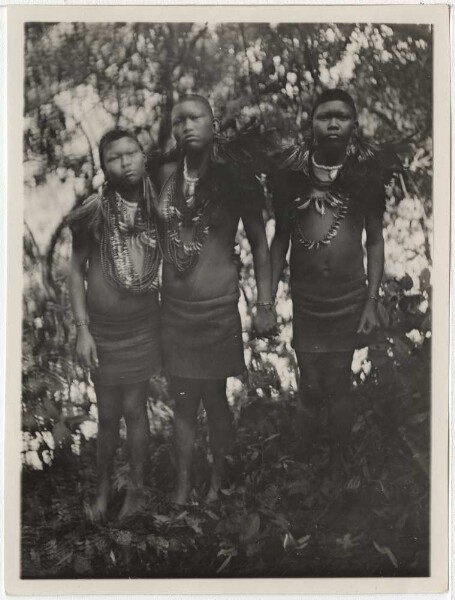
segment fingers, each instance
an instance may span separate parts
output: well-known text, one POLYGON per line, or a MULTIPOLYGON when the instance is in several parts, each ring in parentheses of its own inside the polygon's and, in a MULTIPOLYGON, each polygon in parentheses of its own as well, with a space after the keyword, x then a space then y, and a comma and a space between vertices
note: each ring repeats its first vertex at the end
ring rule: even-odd
POLYGON ((99 366, 99 362, 97 354, 96 346, 94 344, 91 349, 91 368, 98 368, 99 366))
POLYGON ((96 346, 94 344, 81 350, 77 350, 76 353, 77 360, 81 366, 85 369, 94 369, 99 367, 99 362, 97 354, 96 346))
POLYGON ((378 328, 378 324, 375 322, 370 321, 366 319, 367 320, 361 320, 361 322, 357 331, 358 334, 370 335, 372 332, 378 328))
POLYGON ((95 344, 93 344, 92 349, 92 363, 94 367, 98 368, 100 365, 100 363, 98 359, 98 351, 97 353, 95 344))
POLYGON ((359 326, 357 330, 357 334, 361 334, 364 333, 365 322, 363 318, 362 318, 360 322, 359 326))

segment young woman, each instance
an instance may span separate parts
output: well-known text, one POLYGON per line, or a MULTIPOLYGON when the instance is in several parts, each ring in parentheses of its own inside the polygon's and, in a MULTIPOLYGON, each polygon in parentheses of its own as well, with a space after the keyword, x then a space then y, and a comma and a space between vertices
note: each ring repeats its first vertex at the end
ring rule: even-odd
POLYGON ((235 235, 241 218, 252 249, 257 287, 257 311, 255 326, 258 335, 268 333, 275 325, 275 314, 271 294, 271 265, 262 214, 263 192, 255 177, 245 174, 234 162, 217 160, 214 139, 216 126, 210 105, 204 97, 193 95, 185 97, 176 104, 172 112, 173 133, 180 151, 180 161, 163 166, 161 177, 162 186, 159 205, 163 243, 162 318, 164 365, 171 382, 175 400, 175 430, 177 461, 177 478, 173 499, 176 504, 187 502, 191 487, 190 475, 198 409, 201 399, 207 413, 213 464, 207 501, 216 500, 222 481, 225 455, 229 452, 232 437, 230 413, 226 396, 226 377, 242 375, 245 370, 241 325, 238 309, 238 271, 234 259, 235 235))
POLYGON ((378 152, 358 136, 357 111, 351 96, 341 89, 327 90, 318 97, 312 110, 310 138, 302 145, 289 152, 283 168, 274 185, 274 203, 276 214, 276 233, 271 249, 274 293, 276 292, 290 242, 290 281, 293 306, 293 343, 300 371, 300 454, 306 459, 310 458, 320 409, 325 401, 328 407, 332 450, 332 465, 336 466, 349 440, 353 415, 349 394, 352 355, 361 334, 368 335, 379 326, 377 306, 384 262, 384 244, 382 230, 382 217, 385 205, 384 181, 385 171, 378 152), (367 279, 365 274, 362 234, 366 231, 367 279))
POLYGON ((161 369, 159 308, 157 287, 160 256, 154 209, 155 191, 145 171, 145 158, 139 141, 126 130, 116 129, 107 132, 99 142, 100 162, 106 179, 100 194, 91 196, 67 217, 73 234, 73 247, 69 270, 69 286, 71 303, 77 331, 76 353, 81 365, 91 369, 97 399, 99 423, 97 446, 97 460, 98 482, 96 499, 91 509, 93 518, 103 518, 106 514, 111 487, 110 476, 119 434, 119 421, 123 414, 127 427, 127 440, 130 464, 130 482, 120 517, 128 516, 140 508, 144 479, 144 464, 149 433, 146 405, 149 377, 161 369))

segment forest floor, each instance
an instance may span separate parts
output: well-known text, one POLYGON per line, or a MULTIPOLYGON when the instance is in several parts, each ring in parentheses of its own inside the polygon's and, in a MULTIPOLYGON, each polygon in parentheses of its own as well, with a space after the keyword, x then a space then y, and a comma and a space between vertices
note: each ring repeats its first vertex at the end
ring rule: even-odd
POLYGON ((352 395, 357 415, 346 473, 335 482, 327 473, 327 440, 321 439, 310 465, 295 460, 295 399, 292 394, 276 399, 266 394, 260 397, 252 390, 242 404, 236 424, 236 448, 229 460, 229 477, 219 502, 207 506, 203 501, 209 474, 206 425, 203 416, 197 444, 192 502, 180 510, 173 509, 166 500, 174 478, 170 410, 160 401, 151 401, 152 434, 147 480, 148 505, 140 514, 122 523, 116 519, 127 484, 126 450, 124 440, 116 458, 115 494, 106 524, 94 524, 85 518, 84 508, 93 494, 95 482, 96 440, 82 440, 79 453, 56 453, 53 465, 41 471, 24 470, 22 482, 22 577, 26 578, 283 577, 391 577, 429 576, 429 440, 430 422, 428 374, 412 363, 413 371, 400 373, 401 386, 385 377, 379 384, 359 385, 352 395), (153 420, 167 421, 162 428, 153 427, 153 420))

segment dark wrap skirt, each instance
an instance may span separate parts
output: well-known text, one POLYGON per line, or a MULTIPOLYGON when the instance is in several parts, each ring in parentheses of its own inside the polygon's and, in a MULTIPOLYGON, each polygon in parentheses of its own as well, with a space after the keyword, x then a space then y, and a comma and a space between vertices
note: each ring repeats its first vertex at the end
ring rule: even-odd
POLYGON ((176 377, 196 379, 222 379, 232 376, 244 375, 245 369, 241 323, 238 307, 239 294, 237 292, 224 297, 201 301, 187 301, 171 297, 167 295, 162 295, 162 342, 164 361, 164 368, 167 374, 176 377))
POLYGON ((123 316, 101 315, 91 312, 89 329, 95 341, 99 362, 99 367, 91 372, 93 382, 98 385, 112 385, 140 383, 147 380, 153 375, 160 373, 162 366, 159 304, 157 300, 148 308, 137 313, 123 316))
POLYGON ((315 284, 310 284, 305 282, 291 281, 291 292, 293 304, 293 338, 292 345, 296 351, 305 352, 327 352, 352 351, 362 343, 361 337, 356 333, 358 328, 367 297, 366 277, 336 285, 328 281, 315 284))

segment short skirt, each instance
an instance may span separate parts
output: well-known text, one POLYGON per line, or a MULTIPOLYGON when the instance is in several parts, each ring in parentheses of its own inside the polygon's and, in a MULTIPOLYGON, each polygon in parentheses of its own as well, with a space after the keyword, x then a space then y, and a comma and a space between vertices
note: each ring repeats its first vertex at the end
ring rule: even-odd
POLYGON ((97 385, 112 385, 140 383, 147 380, 153 375, 160 373, 162 366, 160 320, 158 302, 146 310, 127 316, 116 316, 89 314, 90 322, 89 328, 96 344, 99 363, 99 367, 91 372, 93 382, 97 385))
POLYGON ((319 284, 309 284, 305 282, 291 281, 291 293, 293 304, 293 338, 292 345, 296 351, 305 352, 325 352, 352 351, 361 344, 365 342, 357 332, 367 297, 366 277, 334 285, 325 281, 319 284))
POLYGON ((199 379, 222 379, 232 376, 242 376, 246 370, 244 358, 241 321, 238 309, 239 294, 235 293, 224 297, 201 301, 187 301, 171 297, 167 295, 162 295, 162 330, 164 369, 168 375, 184 378, 199 379))

